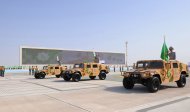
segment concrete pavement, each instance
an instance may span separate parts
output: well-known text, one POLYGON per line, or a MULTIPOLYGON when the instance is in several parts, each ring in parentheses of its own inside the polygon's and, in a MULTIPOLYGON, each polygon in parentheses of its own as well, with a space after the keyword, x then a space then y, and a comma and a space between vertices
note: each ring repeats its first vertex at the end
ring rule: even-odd
POLYGON ((177 88, 176 84, 174 83, 167 85, 162 86, 160 91, 156 93, 149 93, 145 87, 141 85, 135 85, 134 90, 127 90, 123 88, 122 83, 122 77, 118 74, 110 74, 107 78, 107 80, 90 80, 86 78, 79 82, 65 82, 62 78, 59 79, 51 77, 47 77, 46 79, 38 80, 26 74, 7 74, 5 78, 0 78, 0 85, 0 112, 44 112, 42 111, 51 112, 53 111, 58 112, 101 112, 105 111, 112 112, 157 112, 163 112, 168 111, 176 112, 180 110, 180 112, 185 112, 189 110, 190 95, 189 94, 190 88, 189 83, 189 79, 187 80, 187 84, 185 88, 177 88))

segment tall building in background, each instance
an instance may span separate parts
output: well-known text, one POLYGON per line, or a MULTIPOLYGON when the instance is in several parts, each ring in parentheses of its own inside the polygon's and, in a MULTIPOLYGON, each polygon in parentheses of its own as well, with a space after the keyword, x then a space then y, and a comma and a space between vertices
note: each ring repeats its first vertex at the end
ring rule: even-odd
POLYGON ((100 60, 102 60, 106 63, 104 64, 111 64, 124 65, 125 63, 125 53, 104 52, 85 51, 69 50, 59 49, 47 48, 43 48, 25 47, 21 47, 20 50, 20 65, 36 65, 57 64, 57 57, 59 57, 59 61, 63 64, 71 64, 85 62, 93 62, 94 60, 94 53, 99 56, 100 60))

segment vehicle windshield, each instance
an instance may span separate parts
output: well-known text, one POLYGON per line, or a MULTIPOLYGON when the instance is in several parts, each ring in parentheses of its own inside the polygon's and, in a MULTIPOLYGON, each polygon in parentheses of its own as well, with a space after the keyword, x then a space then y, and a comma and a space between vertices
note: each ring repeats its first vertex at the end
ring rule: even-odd
POLYGON ((148 61, 150 62, 146 61, 141 61, 143 62, 137 62, 137 68, 143 68, 147 69, 145 68, 154 69, 159 69, 163 68, 163 62, 161 61, 148 61))
POLYGON ((43 66, 43 70, 49 69, 48 68, 48 66, 43 66))
POLYGON ((82 64, 76 64, 75 63, 74 68, 83 68, 84 66, 84 64, 80 63, 82 64))

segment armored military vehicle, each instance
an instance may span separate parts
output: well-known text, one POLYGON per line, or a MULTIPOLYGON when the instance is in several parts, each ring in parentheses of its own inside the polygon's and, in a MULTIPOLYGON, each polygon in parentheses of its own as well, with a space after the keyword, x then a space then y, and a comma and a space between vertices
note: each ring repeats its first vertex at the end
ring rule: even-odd
POLYGON ((44 79, 46 75, 50 76, 54 75, 58 78, 62 77, 61 76, 67 68, 66 66, 54 65, 56 66, 51 65, 49 66, 44 66, 42 70, 36 72, 34 76, 36 79, 44 79))
POLYGON ((150 92, 157 92, 159 89, 161 84, 166 84, 170 82, 176 82, 178 87, 184 87, 186 84, 186 77, 188 77, 188 66, 176 60, 165 61, 161 60, 143 60, 141 61, 137 61, 136 66, 136 67, 134 70, 128 71, 123 72, 122 75, 124 76, 123 81, 123 86, 127 89, 133 89, 134 85, 137 83, 139 83, 147 87, 150 92))
POLYGON ((108 66, 104 65, 105 64, 93 63, 80 63, 78 64, 74 64, 74 67, 72 69, 68 70, 65 71, 63 75, 63 79, 66 81, 68 81, 72 78, 73 81, 77 82, 81 80, 81 77, 85 76, 89 76, 90 79, 93 80, 97 77, 95 76, 98 76, 100 80, 105 80, 106 78, 106 74, 110 73, 109 72, 109 70, 108 66))

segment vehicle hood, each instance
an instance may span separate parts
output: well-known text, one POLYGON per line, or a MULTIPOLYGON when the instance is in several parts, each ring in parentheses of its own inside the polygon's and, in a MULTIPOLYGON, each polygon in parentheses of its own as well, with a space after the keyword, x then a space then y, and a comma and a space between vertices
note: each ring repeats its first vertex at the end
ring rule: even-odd
POLYGON ((78 71, 82 71, 81 70, 80 68, 75 68, 71 69, 67 69, 66 71, 73 73, 78 71))
POLYGON ((156 72, 156 70, 154 69, 145 69, 147 70, 143 69, 132 69, 134 70, 130 70, 123 73, 139 73, 152 72, 156 72))

